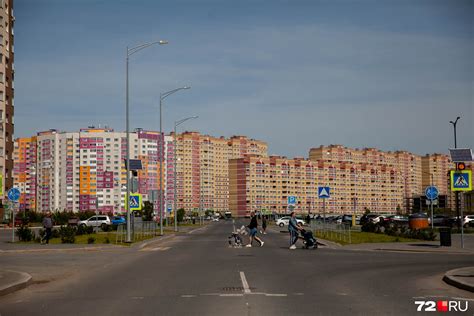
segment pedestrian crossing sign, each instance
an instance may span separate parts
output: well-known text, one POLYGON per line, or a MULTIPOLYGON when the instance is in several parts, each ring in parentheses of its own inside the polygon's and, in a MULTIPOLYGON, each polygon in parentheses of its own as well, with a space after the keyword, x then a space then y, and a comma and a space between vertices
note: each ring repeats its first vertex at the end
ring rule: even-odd
POLYGON ((131 195, 130 193, 129 204, 129 210, 132 211, 141 210, 142 201, 142 197, 141 194, 137 193, 132 193, 131 195))
POLYGON ((465 170, 461 171, 457 170, 452 170, 451 173, 451 191, 471 191, 472 189, 472 171, 470 170, 465 170))

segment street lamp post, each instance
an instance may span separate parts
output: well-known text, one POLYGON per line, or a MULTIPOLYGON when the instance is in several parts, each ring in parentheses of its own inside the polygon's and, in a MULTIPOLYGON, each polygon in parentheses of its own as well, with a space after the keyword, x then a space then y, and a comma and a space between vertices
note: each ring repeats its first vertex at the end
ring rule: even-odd
POLYGON ((174 203, 173 207, 174 215, 175 233, 176 232, 178 231, 177 224, 177 171, 177 127, 186 121, 192 119, 196 119, 199 117, 197 116, 191 116, 193 117, 189 117, 176 121, 175 120, 174 129, 174 197, 174 203))
POLYGON ((129 202, 130 194, 130 166, 129 162, 130 158, 130 142, 129 119, 129 57, 139 51, 149 47, 156 44, 163 45, 168 43, 167 41, 162 40, 153 42, 146 43, 130 48, 127 45, 126 50, 126 144, 126 171, 127 185, 125 203, 125 207, 127 214, 127 231, 126 242, 131 242, 131 237, 130 214, 129 202))
POLYGON ((159 111, 160 117, 160 129, 159 140, 160 138, 159 147, 159 158, 160 164, 159 171, 160 169, 159 178, 159 203, 160 225, 160 234, 163 235, 163 170, 162 172, 163 166, 163 160, 164 152, 163 154, 164 144, 164 136, 162 130, 162 108, 163 100, 169 96, 181 90, 190 89, 189 85, 175 89, 160 94, 160 107, 159 111))
MULTIPOLYGON (((458 230, 460 227, 461 231, 461 248, 464 248, 464 232, 463 227, 464 229, 463 222, 463 212, 460 208, 459 203, 459 192, 455 190, 455 206, 456 210, 457 222, 458 230)), ((454 143, 456 149, 457 147, 457 136, 456 131, 457 123, 460 118, 459 115, 454 122, 450 120, 450 122, 453 126, 454 132, 454 143)), ((457 169, 457 163, 456 165, 456 171, 457 169)))

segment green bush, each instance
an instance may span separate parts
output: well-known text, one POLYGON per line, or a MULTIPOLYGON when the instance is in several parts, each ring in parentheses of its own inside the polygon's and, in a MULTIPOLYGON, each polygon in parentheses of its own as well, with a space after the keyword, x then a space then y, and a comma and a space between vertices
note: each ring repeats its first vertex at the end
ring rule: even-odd
POLYGON ((370 232, 375 233, 377 229, 377 225, 376 224, 369 221, 363 225, 362 224, 361 231, 364 232, 370 232))
POLYGON ((88 234, 92 234, 94 228, 89 226, 84 225, 80 225, 77 227, 76 234, 78 236, 88 234))
POLYGON ((24 241, 28 242, 32 240, 34 236, 32 231, 27 225, 23 225, 17 229, 16 232, 18 237, 20 241, 24 241))
MULTIPOLYGON (((51 238, 60 238, 60 235, 58 230, 53 228, 51 234, 51 238)), ((41 240, 45 235, 45 231, 44 229, 40 229, 39 232, 39 236, 41 240)))
POLYGON ((95 238, 91 236, 92 237, 88 237, 87 242, 88 244, 92 244, 95 243, 96 239, 95 238))
POLYGON ((62 243, 75 243, 76 228, 71 226, 61 226, 59 230, 59 233, 61 240, 62 243))

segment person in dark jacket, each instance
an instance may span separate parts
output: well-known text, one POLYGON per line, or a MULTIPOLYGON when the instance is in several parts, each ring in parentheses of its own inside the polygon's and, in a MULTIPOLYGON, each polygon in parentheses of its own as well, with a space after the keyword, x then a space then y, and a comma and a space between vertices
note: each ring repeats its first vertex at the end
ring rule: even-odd
POLYGON ((51 237, 53 225, 53 222, 51 216, 51 212, 47 212, 45 217, 43 219, 42 224, 45 229, 45 234, 42 239, 40 244, 45 244, 43 243, 49 244, 49 240, 51 237))
POLYGON ((249 244, 246 245, 246 247, 252 247, 252 245, 253 239, 257 240, 260 244, 260 247, 262 247, 264 243, 260 238, 256 236, 258 229, 258 223, 257 218, 255 214, 255 212, 251 212, 251 219, 250 223, 247 227, 249 228, 249 244))
POLYGON ((296 219, 296 213, 293 211, 290 216, 291 216, 289 222, 288 229, 290 233, 290 245, 289 249, 293 250, 296 249, 296 243, 298 239, 298 231, 302 229, 298 226, 296 219))

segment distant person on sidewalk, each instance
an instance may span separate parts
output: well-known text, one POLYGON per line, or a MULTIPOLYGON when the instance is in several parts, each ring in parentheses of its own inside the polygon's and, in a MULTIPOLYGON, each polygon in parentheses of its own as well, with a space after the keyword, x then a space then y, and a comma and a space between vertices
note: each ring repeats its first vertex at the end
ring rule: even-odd
POLYGON ((290 213, 291 217, 289 221, 288 229, 290 233, 290 245, 289 249, 296 249, 296 243, 298 239, 298 231, 302 229, 298 226, 296 219, 296 215, 294 211, 290 213))
POLYGON ((262 247, 264 243, 260 238, 256 236, 258 230, 258 226, 257 217, 255 214, 255 212, 251 212, 251 219, 250 223, 247 227, 249 228, 249 244, 246 245, 246 247, 252 247, 252 245, 253 239, 257 240, 260 244, 260 247, 262 247))
POLYGON ((47 212, 45 217, 43 219, 42 224, 45 229, 45 234, 42 239, 41 242, 41 244, 49 244, 49 240, 51 237, 53 225, 53 222, 51 216, 51 212, 47 212))

